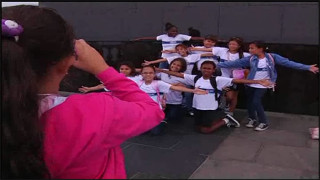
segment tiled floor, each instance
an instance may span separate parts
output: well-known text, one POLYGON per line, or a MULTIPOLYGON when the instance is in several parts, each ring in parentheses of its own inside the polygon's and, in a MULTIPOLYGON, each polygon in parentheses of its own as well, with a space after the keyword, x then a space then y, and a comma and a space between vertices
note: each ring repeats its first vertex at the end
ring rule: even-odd
POLYGON ((275 113, 266 113, 272 125, 268 130, 261 132, 257 132, 243 126, 246 121, 246 112, 243 110, 237 110, 234 116, 242 122, 242 127, 236 129, 232 128, 223 127, 211 134, 206 135, 197 133, 193 130, 193 119, 190 117, 185 117, 184 122, 180 124, 169 124, 166 135, 159 136, 141 135, 131 139, 122 144, 125 159, 128 178, 133 179, 165 179, 180 178, 185 179, 189 178, 193 179, 202 178, 218 178, 222 179, 229 178, 310 178, 314 179, 319 177, 319 141, 310 139, 308 132, 308 127, 317 127, 319 123, 319 118, 314 116, 309 116, 275 113))

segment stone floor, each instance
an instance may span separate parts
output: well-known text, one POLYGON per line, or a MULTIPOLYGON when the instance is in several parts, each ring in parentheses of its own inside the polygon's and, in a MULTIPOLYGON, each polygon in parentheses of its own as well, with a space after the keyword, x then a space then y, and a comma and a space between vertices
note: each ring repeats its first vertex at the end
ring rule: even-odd
POLYGON ((131 139, 122 144, 125 159, 128 178, 133 179, 188 179, 221 179, 234 178, 238 179, 255 178, 276 178, 315 179, 319 178, 319 141, 310 139, 308 128, 319 126, 319 117, 302 115, 266 112, 271 124, 268 130, 261 132, 257 132, 244 126, 246 122, 246 111, 238 109, 235 113, 235 117, 241 121, 242 126, 239 128, 230 128, 224 127, 213 133, 206 135, 197 133, 193 131, 193 119, 187 116, 182 124, 169 124, 167 134, 160 136, 141 135, 131 139))

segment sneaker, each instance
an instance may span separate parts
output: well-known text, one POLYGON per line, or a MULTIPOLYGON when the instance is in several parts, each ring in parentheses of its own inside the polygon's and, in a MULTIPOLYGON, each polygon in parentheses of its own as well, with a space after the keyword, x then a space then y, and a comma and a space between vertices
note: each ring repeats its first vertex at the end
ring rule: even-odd
POLYGON ((248 118, 249 121, 246 125, 246 127, 251 128, 253 128, 257 121, 250 118, 248 118))
POLYGON ((225 113, 230 115, 233 116, 234 114, 234 113, 229 111, 225 111, 225 113))
POLYGON ((260 131, 266 130, 269 126, 268 125, 264 123, 261 123, 253 130, 260 131))
POLYGON ((231 115, 227 114, 225 118, 223 118, 228 120, 228 122, 225 120, 224 120, 229 128, 231 126, 236 127, 240 127, 240 123, 233 117, 231 115))

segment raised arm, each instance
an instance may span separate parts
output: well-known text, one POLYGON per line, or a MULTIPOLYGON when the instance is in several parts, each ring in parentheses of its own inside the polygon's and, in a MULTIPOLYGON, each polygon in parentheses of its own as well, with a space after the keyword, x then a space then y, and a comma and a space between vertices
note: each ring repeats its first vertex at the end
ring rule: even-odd
POLYGON ((142 66, 144 66, 158 63, 167 61, 167 59, 165 58, 161 59, 159 59, 152 61, 147 61, 145 60, 143 64, 142 62, 142 66))
POLYGON ((191 40, 204 40, 204 37, 191 37, 190 41, 191 40))
POLYGON ((171 75, 182 78, 184 78, 184 74, 183 73, 175 72, 163 69, 155 67, 156 71, 165 73, 171 75))
POLYGON ((82 86, 82 87, 78 89, 80 92, 85 93, 92 91, 101 90, 99 89, 103 89, 106 87, 102 84, 99 84, 99 85, 91 87, 82 86))
POLYGON ((201 57, 209 57, 213 56, 213 53, 205 53, 201 54, 201 57))
POLYGON ((240 79, 239 79, 234 79, 233 78, 232 83, 243 84, 260 84, 266 87, 271 87, 275 85, 276 84, 272 82, 267 79, 257 80, 240 79))
POLYGON ((145 40, 156 40, 156 37, 142 37, 138 38, 132 40, 134 41, 145 40))
POLYGON ((318 73, 319 71, 318 67, 316 67, 316 64, 312 65, 307 65, 293 61, 292 61, 287 58, 281 56, 277 54, 272 53, 273 58, 274 56, 275 62, 275 63, 280 65, 283 66, 290 68, 301 70, 306 70, 310 71, 314 73, 318 73))
POLYGON ((201 95, 208 94, 208 92, 204 90, 196 88, 195 89, 191 89, 181 86, 177 86, 174 85, 170 86, 170 89, 183 92, 187 92, 201 95))
POLYGON ((201 51, 208 52, 212 52, 212 48, 203 48, 193 47, 189 47, 189 50, 192 51, 201 51))

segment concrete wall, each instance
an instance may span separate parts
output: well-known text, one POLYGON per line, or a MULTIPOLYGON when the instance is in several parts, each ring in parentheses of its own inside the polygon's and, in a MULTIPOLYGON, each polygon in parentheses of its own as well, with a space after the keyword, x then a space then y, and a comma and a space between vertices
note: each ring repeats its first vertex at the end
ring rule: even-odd
POLYGON ((217 35, 223 39, 227 39, 232 36, 241 36, 247 41, 259 39, 271 43, 315 44, 319 44, 319 7, 317 2, 89 2, 40 2, 40 6, 44 6, 54 8, 70 22, 74 26, 78 36, 87 40, 96 41, 126 41, 137 37, 150 36, 155 36, 164 33, 164 23, 170 22, 176 25, 179 29, 180 33, 188 34, 187 29, 191 26, 200 31, 202 35, 211 34, 217 35))

